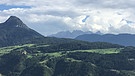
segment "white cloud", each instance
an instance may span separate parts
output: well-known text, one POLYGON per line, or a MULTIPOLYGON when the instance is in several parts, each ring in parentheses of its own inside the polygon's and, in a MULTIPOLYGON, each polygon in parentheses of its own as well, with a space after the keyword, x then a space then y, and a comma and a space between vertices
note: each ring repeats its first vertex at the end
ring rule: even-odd
POLYGON ((7 5, 22 6, 30 6, 30 8, 14 8, 2 10, 0 12, 0 22, 4 22, 10 15, 14 15, 20 17, 28 26, 45 35, 58 32, 58 31, 67 30, 77 30, 77 29, 85 31, 94 31, 92 32, 100 31, 104 33, 135 33, 134 29, 135 31, 135 23, 129 24, 125 21, 121 21, 122 19, 134 22, 135 18, 135 4, 134 6, 135 0, 127 0, 129 1, 123 0, 69 0, 71 1, 63 0, 20 0, 21 1, 13 0, 1 0, 0 3, 1 4, 7 5), (87 21, 83 22, 81 21, 87 17, 85 16, 90 16, 85 20, 87 21))

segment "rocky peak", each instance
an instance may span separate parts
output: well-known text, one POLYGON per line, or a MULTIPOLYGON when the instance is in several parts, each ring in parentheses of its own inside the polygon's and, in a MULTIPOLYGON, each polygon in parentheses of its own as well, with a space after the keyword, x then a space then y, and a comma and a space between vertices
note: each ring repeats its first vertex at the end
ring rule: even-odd
POLYGON ((16 27, 27 28, 28 30, 28 28, 18 17, 14 16, 10 16, 4 23, 5 26, 12 27, 16 27))

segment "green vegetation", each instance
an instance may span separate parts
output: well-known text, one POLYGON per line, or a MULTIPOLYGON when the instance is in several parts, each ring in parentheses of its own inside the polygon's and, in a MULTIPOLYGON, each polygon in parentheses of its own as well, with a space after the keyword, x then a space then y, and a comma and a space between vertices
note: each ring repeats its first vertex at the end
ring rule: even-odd
POLYGON ((27 44, 15 46, 4 47, 0 48, 1 53, 0 60, 0 72, 2 75, 9 76, 56 76, 129 76, 134 76, 135 72, 134 73, 135 67, 135 54, 135 48, 133 47, 128 47, 112 46, 112 44, 109 45, 104 43, 97 43, 69 42, 70 43, 50 44, 27 44), (71 44, 71 45, 68 44, 72 43, 71 44))
POLYGON ((123 49, 121 48, 111 48, 107 49, 99 49, 87 50, 76 50, 72 52, 89 52, 102 54, 110 54, 121 53, 119 52, 123 49))
POLYGON ((58 57, 63 56, 62 52, 55 52, 53 53, 46 53, 45 55, 52 57, 58 57))
POLYGON ((125 74, 127 76, 135 76, 135 71, 134 70, 132 71, 122 70, 121 72, 125 74))
POLYGON ((8 48, 10 47, 3 47, 5 48, 0 48, 0 56, 1 56, 8 53, 12 50, 14 49, 12 47, 8 48))
POLYGON ((0 56, 2 56, 2 55, 10 53, 12 50, 19 48, 27 47, 31 47, 35 45, 33 44, 26 44, 22 45, 12 46, 4 47, 0 48, 0 56))

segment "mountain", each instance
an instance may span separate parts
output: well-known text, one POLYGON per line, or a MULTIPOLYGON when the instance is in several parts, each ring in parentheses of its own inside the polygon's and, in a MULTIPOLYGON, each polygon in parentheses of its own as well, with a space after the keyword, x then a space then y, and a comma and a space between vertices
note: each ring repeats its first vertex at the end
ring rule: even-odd
POLYGON ((31 29, 18 18, 19 17, 14 16, 10 16, 4 23, 0 23, 0 44, 1 42, 0 46, 6 46, 20 44, 26 43, 30 42, 30 40, 38 38, 43 38, 43 36, 35 31, 31 29))
MULTIPOLYGON (((69 31, 62 31, 55 34, 50 35, 50 37, 64 38, 72 38, 72 39, 80 35, 87 34, 94 34, 93 32, 89 31, 84 32, 84 31, 79 30, 75 30, 71 32, 69 31)), ((103 34, 99 31, 95 33, 96 34, 103 34)))
POLYGON ((18 27, 28 29, 29 29, 18 17, 14 16, 10 16, 5 22, 0 24, 1 29, 2 27, 5 28, 3 27, 8 28, 10 27, 11 28, 18 27))
POLYGON ((80 40, 92 42, 98 42, 96 41, 101 42, 107 42, 117 44, 128 46, 135 46, 135 41, 134 43, 135 39, 135 35, 133 34, 120 34, 116 35, 112 34, 106 34, 102 35, 96 34, 84 34, 86 35, 81 35, 75 38, 75 39, 80 40))

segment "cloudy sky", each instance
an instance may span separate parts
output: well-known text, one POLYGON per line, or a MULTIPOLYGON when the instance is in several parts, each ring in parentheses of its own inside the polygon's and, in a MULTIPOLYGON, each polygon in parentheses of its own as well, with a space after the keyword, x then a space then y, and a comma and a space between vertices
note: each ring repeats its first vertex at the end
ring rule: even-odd
POLYGON ((70 31, 76 30, 91 31, 93 32, 100 31, 103 33, 112 33, 116 34, 121 33, 130 33, 135 34, 135 0, 0 0, 0 22, 4 22, 10 15, 16 16, 23 20, 23 22, 33 29, 44 35, 47 35, 55 33, 61 31, 71 30, 70 31))

